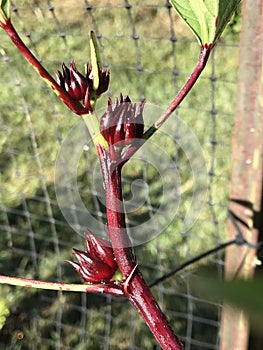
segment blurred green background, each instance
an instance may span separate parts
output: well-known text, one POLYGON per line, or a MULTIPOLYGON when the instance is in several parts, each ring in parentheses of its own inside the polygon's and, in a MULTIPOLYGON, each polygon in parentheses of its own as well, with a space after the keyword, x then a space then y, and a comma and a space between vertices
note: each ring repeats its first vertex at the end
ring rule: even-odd
MULTIPOLYGON (((57 154, 65 137, 78 120, 51 92, 21 56, 2 29, 0 35, 0 79, 1 83, 0 102, 1 134, 0 183, 0 270, 1 274, 54 281, 81 283, 80 279, 63 260, 72 259, 72 247, 83 248, 83 237, 75 232, 64 218, 58 205, 54 187, 54 171, 57 154)), ((104 65, 111 70, 111 83, 108 95, 114 98, 121 92, 136 102, 145 96, 148 103, 164 109, 187 78, 197 61, 199 48, 192 34, 166 1, 74 0, 56 1, 32 0, 25 1, 13 0, 12 21, 22 38, 53 76, 64 60, 67 65, 73 57, 81 71, 89 57, 88 34, 91 29, 96 31, 101 46, 104 65)), ((156 239, 135 248, 139 264, 149 282, 171 268, 225 240, 227 207, 231 154, 231 136, 235 103, 240 13, 238 12, 222 37, 198 83, 169 122, 168 128, 174 137, 166 139, 157 134, 152 141, 165 149, 176 164, 181 183, 177 190, 180 204, 172 223, 156 239), (185 122, 199 140, 206 166, 204 179, 200 181, 200 216, 188 232, 182 232, 184 219, 189 210, 195 189, 191 172, 191 161, 179 146, 188 137, 181 130, 176 118, 185 122)), ((0 286, 0 343, 2 349, 158 349, 154 339, 141 319, 126 301, 108 296, 41 291, 5 286, 0 286)), ((215 275, 222 274, 223 254, 219 253, 188 269, 153 288, 154 294, 167 314, 176 333, 182 338, 186 350, 217 349, 221 306, 194 295, 189 283, 192 274, 202 275, 208 270, 215 275)), ((143 207, 128 216, 132 226, 148 221, 163 200, 161 175, 150 165, 140 161, 133 161, 124 168, 124 196, 129 199, 131 186, 135 179, 141 179, 149 184, 149 191, 143 207)), ((99 201, 93 180, 96 155, 91 146, 80 160, 77 171, 79 188, 83 202, 94 217, 104 218, 104 208, 99 201)), ((145 121, 150 124, 155 121, 155 115, 148 114, 145 121)), ((106 106, 107 100, 106 94, 98 103, 98 107, 106 106)), ((149 232, 155 228, 149 226, 149 232)))

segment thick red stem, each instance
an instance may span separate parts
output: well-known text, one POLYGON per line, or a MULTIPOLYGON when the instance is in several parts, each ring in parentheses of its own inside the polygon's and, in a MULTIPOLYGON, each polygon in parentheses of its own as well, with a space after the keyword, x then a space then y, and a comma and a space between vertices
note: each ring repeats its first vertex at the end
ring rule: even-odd
POLYGON ((63 102, 76 114, 81 115, 87 113, 87 110, 77 101, 71 98, 69 94, 61 88, 48 72, 41 64, 23 42, 13 26, 9 18, 5 23, 1 22, 1 26, 5 31, 18 49, 24 57, 35 69, 39 74, 47 83, 63 102))
POLYGON ((108 151, 101 149, 99 151, 104 183, 106 196, 106 206, 108 223, 107 224, 108 234, 110 238, 118 266, 122 273, 125 280, 130 281, 123 287, 127 297, 143 317, 149 328, 162 348, 166 350, 182 350, 183 348, 178 337, 174 333, 169 325, 166 317, 160 309, 149 288, 144 280, 140 271, 136 266, 136 260, 132 249, 131 242, 126 230, 124 209, 123 204, 121 177, 121 165, 114 164, 108 156, 108 151))

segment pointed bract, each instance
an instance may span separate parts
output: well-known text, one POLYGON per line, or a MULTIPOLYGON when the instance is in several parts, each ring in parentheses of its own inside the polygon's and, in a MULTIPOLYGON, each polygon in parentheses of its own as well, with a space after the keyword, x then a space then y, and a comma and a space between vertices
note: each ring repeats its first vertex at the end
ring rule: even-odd
POLYGON ((95 256, 99 259, 100 259, 113 269, 117 270, 117 264, 114 256, 112 247, 110 246, 110 242, 103 239, 99 238, 94 235, 89 231, 88 231, 86 235, 87 248, 87 252, 95 256))
POLYGON ((92 232, 88 230, 86 237, 86 241, 87 251, 85 252, 77 249, 73 249, 73 252, 78 261, 78 264, 70 261, 68 261, 83 279, 85 282, 94 283, 100 283, 110 281, 116 271, 118 267, 114 257, 113 250, 109 242, 103 239, 96 237, 92 232))

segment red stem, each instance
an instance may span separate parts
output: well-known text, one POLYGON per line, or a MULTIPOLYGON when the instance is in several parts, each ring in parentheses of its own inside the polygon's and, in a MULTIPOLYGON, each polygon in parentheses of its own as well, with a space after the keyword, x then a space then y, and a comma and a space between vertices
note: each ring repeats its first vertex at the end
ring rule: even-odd
POLYGON ((183 348, 178 337, 174 333, 169 325, 166 317, 160 309, 149 288, 144 280, 140 271, 136 266, 136 260, 132 250, 131 243, 126 228, 122 194, 121 177, 121 171, 122 165, 114 162, 110 159, 109 152, 100 147, 99 152, 106 196, 107 224, 108 234, 110 238, 118 266, 122 273, 124 278, 124 283, 123 288, 127 297, 143 317, 149 328, 162 348, 166 350, 182 350, 183 348), (125 286, 125 280, 128 282, 125 286))
POLYGON ((182 88, 168 107, 165 112, 155 124, 154 124, 156 128, 158 128, 163 124, 179 105, 183 100, 192 88, 205 67, 211 51, 214 45, 215 44, 206 44, 202 46, 201 45, 201 49, 198 61, 192 73, 182 88))
POLYGON ((35 69, 39 74, 47 83, 63 102, 76 114, 81 115, 87 113, 87 110, 77 101, 71 98, 69 94, 61 88, 48 72, 41 64, 37 59, 30 51, 21 39, 12 24, 10 20, 11 19, 7 19, 5 23, 1 22, 0 25, 5 31, 18 49, 24 57, 35 69))
POLYGON ((161 117, 145 132, 141 141, 141 144, 137 144, 133 146, 130 146, 122 156, 121 162, 123 164, 128 161, 149 138, 157 131, 170 116, 180 104, 186 96, 190 91, 198 79, 205 67, 212 49, 214 48, 214 44, 206 44, 208 45, 201 46, 201 50, 198 61, 193 71, 184 85, 179 92, 175 97, 161 117))

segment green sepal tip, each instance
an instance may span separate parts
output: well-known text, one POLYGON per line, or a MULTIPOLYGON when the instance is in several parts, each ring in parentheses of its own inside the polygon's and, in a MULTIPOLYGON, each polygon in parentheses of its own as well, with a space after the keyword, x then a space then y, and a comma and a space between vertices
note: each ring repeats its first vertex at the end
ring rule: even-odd
POLYGON ((93 78, 93 89, 96 91, 98 89, 99 85, 99 70, 102 66, 102 62, 100 52, 98 43, 96 37, 95 33, 92 30, 90 33, 90 47, 91 63, 93 78))

